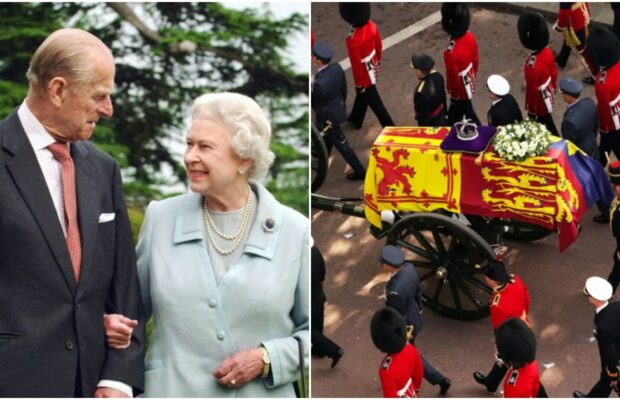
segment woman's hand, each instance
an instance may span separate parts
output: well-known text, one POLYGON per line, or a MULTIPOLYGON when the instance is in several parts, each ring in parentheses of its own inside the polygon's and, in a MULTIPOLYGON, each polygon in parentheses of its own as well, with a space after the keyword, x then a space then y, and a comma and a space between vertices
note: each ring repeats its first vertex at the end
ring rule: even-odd
POLYGON ((124 349, 129 347, 133 330, 133 328, 137 326, 138 322, 137 320, 132 320, 120 314, 104 314, 103 325, 107 343, 109 347, 117 349, 124 349))
POLYGON ((231 388, 238 388, 253 380, 261 375, 263 369, 262 350, 258 347, 241 351, 223 360, 217 369, 213 372, 213 376, 217 379, 219 384, 231 388))

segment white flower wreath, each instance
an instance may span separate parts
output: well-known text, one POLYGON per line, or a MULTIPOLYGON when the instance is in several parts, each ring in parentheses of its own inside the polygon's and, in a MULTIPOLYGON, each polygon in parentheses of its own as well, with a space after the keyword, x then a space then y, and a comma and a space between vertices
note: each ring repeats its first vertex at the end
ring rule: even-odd
POLYGON ((522 122, 498 127, 497 133, 493 140, 493 146, 495 150, 502 159, 509 161, 522 161, 529 157, 536 156, 540 156, 546 154, 551 143, 550 133, 542 123, 526 119, 522 122))

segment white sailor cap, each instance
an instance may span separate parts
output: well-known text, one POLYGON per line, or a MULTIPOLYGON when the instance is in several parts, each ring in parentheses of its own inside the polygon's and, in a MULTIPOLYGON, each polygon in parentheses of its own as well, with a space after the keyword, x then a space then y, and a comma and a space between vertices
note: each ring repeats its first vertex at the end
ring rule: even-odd
POLYGON ((510 85, 508 81, 502 76, 497 74, 493 74, 488 77, 486 85, 486 88, 494 94, 498 96, 504 96, 509 93, 510 89, 510 85))
POLYGON ((583 289, 584 294, 593 298, 599 301, 605 301, 609 300, 612 296, 612 292, 613 292, 611 284, 606 280, 600 277, 594 276, 587 279, 585 286, 583 289))

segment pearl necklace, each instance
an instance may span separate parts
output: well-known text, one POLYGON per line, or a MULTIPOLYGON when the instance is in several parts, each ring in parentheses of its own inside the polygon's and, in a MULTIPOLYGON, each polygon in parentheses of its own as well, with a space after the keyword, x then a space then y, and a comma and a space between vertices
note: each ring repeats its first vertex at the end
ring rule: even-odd
POLYGON ((216 226, 210 215, 210 211, 205 198, 203 205, 203 217, 210 243, 217 252, 222 255, 228 255, 234 252, 238 247, 244 237, 248 227, 253 203, 253 198, 251 189, 244 209, 241 223, 237 232, 231 235, 227 235, 220 231, 216 226), (216 243, 213 233, 219 236, 224 240, 233 241, 232 247, 228 249, 224 249, 216 243))

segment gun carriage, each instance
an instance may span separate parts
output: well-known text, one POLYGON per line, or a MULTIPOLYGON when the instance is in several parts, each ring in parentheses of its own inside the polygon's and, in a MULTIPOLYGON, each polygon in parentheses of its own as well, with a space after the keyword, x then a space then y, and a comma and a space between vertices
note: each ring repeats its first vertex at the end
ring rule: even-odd
POLYGON ((480 268, 503 254, 504 239, 531 241, 540 239, 558 231, 561 252, 576 239, 579 232, 579 222, 587 207, 600 198, 613 196, 601 165, 586 156, 571 143, 558 138, 545 156, 531 158, 523 162, 505 162, 490 149, 479 154, 449 153, 442 151, 439 146, 451 128, 387 127, 377 138, 372 147, 362 198, 341 198, 324 196, 316 193, 326 176, 328 155, 322 142, 322 135, 329 134, 328 130, 321 132, 314 128, 312 132, 313 182, 311 200, 312 208, 367 219, 370 223, 370 232, 375 238, 402 247, 408 261, 412 261, 419 273, 424 304, 429 308, 449 318, 464 320, 480 319, 488 315, 492 289, 486 285, 480 268))

